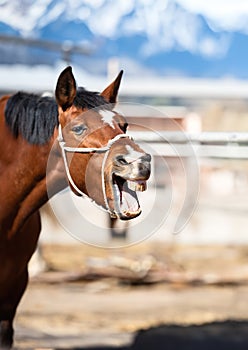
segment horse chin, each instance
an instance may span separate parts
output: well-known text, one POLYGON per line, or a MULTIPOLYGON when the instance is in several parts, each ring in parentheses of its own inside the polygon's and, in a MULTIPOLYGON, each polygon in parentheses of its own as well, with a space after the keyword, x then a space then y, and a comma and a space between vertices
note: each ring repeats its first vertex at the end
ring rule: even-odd
POLYGON ((146 181, 132 180, 125 179, 113 173, 112 176, 112 183, 114 198, 114 210, 118 217, 122 220, 129 220, 137 217, 141 214, 141 210, 138 198, 136 192, 141 191, 146 191, 146 181))

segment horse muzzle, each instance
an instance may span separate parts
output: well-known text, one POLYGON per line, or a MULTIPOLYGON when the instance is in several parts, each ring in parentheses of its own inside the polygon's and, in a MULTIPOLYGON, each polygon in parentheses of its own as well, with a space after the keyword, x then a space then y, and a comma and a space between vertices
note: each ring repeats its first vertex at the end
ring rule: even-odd
POLYGON ((137 192, 144 192, 147 188, 147 180, 149 179, 151 170, 151 156, 145 153, 140 156, 135 158, 129 155, 119 155, 115 157, 114 165, 112 171, 112 185, 114 196, 114 210, 119 218, 123 220, 127 220, 135 218, 141 214, 141 210, 137 194, 137 192))

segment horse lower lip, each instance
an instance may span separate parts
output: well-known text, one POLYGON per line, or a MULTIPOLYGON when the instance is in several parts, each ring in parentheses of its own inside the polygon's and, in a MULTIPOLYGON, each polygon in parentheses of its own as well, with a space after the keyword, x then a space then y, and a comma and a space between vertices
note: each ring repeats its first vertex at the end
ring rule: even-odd
POLYGON ((125 212, 120 214, 119 217, 122 220, 129 220, 133 219, 137 217, 141 214, 141 210, 136 211, 138 212, 125 212))

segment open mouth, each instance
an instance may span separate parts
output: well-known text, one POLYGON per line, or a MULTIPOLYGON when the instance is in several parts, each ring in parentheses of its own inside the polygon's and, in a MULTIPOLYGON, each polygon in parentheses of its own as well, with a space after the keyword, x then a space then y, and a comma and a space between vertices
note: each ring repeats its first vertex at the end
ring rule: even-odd
POLYGON ((117 175, 113 174, 113 188, 114 194, 115 210, 121 220, 128 220, 136 217, 141 214, 141 210, 138 198, 136 192, 142 192, 146 190, 147 186, 145 181, 127 180, 117 175))

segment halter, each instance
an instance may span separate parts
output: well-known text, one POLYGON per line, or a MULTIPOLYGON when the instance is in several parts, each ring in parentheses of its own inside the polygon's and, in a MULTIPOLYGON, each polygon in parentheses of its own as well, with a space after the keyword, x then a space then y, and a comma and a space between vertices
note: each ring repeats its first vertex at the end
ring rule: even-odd
POLYGON ((104 177, 104 170, 106 161, 110 150, 113 144, 117 141, 122 138, 127 138, 132 139, 131 137, 125 134, 119 134, 114 137, 108 141, 107 145, 99 148, 93 147, 88 148, 86 147, 72 147, 66 146, 66 142, 65 142, 63 137, 61 124, 59 124, 58 129, 58 141, 62 152, 62 156, 64 163, 67 177, 70 184, 77 193, 82 196, 86 196, 86 194, 81 191, 77 186, 72 178, 66 157, 66 152, 75 153, 105 153, 102 164, 101 171, 101 176, 103 192, 104 202, 107 209, 106 211, 112 216, 115 217, 111 211, 108 204, 106 192, 106 187, 104 177))

